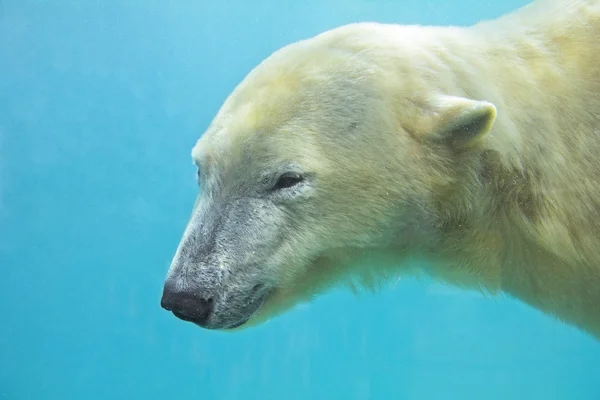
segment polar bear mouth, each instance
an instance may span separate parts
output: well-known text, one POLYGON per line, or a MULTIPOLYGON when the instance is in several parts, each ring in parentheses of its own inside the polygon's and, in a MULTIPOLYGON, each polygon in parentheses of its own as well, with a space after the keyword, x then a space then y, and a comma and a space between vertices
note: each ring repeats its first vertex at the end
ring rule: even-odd
POLYGON ((208 299, 203 299, 193 293, 168 293, 161 302, 162 306, 180 320, 193 323, 201 328, 227 330, 238 328, 247 323, 262 306, 271 291, 266 285, 260 284, 254 286, 248 294, 235 293, 228 295, 215 296, 208 299))
POLYGON ((262 284, 253 286, 251 300, 246 303, 246 306, 243 311, 244 317, 232 324, 222 329, 230 330, 238 328, 246 324, 252 317, 255 313, 259 311, 264 303, 271 292, 271 289, 262 284))
MULTIPOLYGON (((179 319, 184 321, 193 323, 198 326, 203 328, 207 327, 203 325, 198 323, 196 319, 185 314, 180 312, 174 311, 172 311, 172 314, 179 319)), ((240 327, 245 324, 247 323, 250 318, 250 317, 240 320, 240 321, 222 329, 234 329, 240 327)))
POLYGON ((244 319, 239 322, 232 325, 225 329, 234 329, 238 328, 242 326, 248 322, 249 318, 245 318, 247 319, 244 319))

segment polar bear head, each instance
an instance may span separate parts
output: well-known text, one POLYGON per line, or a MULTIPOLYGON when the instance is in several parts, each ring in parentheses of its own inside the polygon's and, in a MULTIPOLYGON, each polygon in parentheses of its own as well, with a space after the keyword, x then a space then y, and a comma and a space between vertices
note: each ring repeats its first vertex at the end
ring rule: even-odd
POLYGON ((385 26, 357 23, 282 48, 257 66, 230 95, 191 153, 198 168, 199 195, 165 281, 162 305, 178 317, 210 329, 231 329, 258 323, 316 295, 337 282, 365 270, 375 275, 400 254, 423 246, 426 237, 434 237, 435 205, 448 188, 459 185, 464 165, 490 131, 496 115, 495 107, 489 102, 444 93, 445 66, 429 60, 426 52, 410 39, 410 30, 401 44, 390 40, 385 26))

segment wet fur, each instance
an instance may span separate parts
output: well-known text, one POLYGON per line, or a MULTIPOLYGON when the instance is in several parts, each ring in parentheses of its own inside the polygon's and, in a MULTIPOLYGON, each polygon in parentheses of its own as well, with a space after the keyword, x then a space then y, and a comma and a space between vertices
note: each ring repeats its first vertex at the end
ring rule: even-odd
MULTIPOLYGON (((233 92, 193 151, 194 159, 211 173, 216 193, 245 197, 242 187, 258 180, 258 174, 292 161, 312 173, 311 192, 275 219, 253 226, 280 226, 280 241, 262 254, 263 269, 239 274, 240 265, 227 265, 227 275, 269 280, 275 289, 246 326, 257 324, 346 280, 370 287, 381 281, 412 272, 409 261, 413 256, 430 262, 425 272, 455 285, 495 293, 503 291, 600 338, 600 0, 542 0, 500 19, 465 28, 404 26, 369 23, 348 25, 281 49, 255 68, 233 92), (467 146, 455 146, 452 134, 446 141, 443 136, 453 112, 444 108, 445 95, 490 102, 498 114, 485 114, 494 124, 488 132, 484 120, 467 146)), ((234 245, 222 252, 233 252, 234 245)))

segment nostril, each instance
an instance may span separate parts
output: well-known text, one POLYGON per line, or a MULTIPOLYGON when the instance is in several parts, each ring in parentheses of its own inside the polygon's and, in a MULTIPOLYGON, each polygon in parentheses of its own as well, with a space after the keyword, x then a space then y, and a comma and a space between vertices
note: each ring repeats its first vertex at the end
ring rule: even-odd
POLYGON ((188 303, 184 308, 183 314, 196 317, 202 321, 204 321, 208 318, 214 307, 214 302, 212 298, 205 299, 203 298, 195 298, 191 299, 188 299, 188 303))
POLYGON ((206 325, 207 322, 214 310, 214 299, 211 297, 200 297, 193 293, 183 292, 172 292, 165 289, 161 301, 161 305, 165 310, 170 311, 177 317, 183 320, 195 323, 199 325, 206 325))
POLYGON ((266 286, 263 284, 257 284, 252 288, 252 292, 256 293, 257 292, 263 289, 266 286))

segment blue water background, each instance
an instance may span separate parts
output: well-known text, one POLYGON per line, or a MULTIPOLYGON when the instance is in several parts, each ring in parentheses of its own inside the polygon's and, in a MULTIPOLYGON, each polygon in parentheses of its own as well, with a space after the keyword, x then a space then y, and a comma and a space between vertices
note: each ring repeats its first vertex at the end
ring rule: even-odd
POLYGON ((70 1, 0 0, 0 399, 180 399, 529 399, 600 400, 600 344, 575 329, 559 323, 508 297, 486 298, 428 282, 405 280, 375 296, 356 297, 345 291, 336 291, 257 328, 233 335, 206 331, 177 320, 158 306, 163 280, 193 203, 197 188, 189 151, 231 90, 255 64, 282 45, 345 23, 370 19, 383 22, 466 25, 483 18, 493 18, 524 4, 525 0, 491 1, 471 0, 377 1, 373 0, 233 1, 84 0, 70 1))

